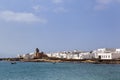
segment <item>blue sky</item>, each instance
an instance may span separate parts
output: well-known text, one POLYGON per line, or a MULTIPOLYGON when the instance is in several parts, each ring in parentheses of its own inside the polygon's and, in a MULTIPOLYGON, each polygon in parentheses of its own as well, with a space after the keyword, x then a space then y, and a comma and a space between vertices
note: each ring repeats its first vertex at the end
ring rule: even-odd
POLYGON ((81 50, 92 50, 94 49, 107 47, 108 48, 120 48, 120 36, 119 38, 120 30, 120 0, 0 0, 0 53, 0 57, 10 57, 15 56, 18 54, 22 54, 31 52, 35 51, 33 50, 38 47, 41 50, 45 52, 54 52, 68 50, 72 50, 76 49, 81 50))

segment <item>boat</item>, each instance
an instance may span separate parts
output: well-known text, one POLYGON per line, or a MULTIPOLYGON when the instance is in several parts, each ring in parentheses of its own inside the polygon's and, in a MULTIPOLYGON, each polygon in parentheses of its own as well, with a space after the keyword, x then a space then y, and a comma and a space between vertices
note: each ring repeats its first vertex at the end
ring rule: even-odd
POLYGON ((56 62, 53 62, 53 64, 56 64, 56 62))
POLYGON ((16 64, 16 62, 11 62, 11 64, 16 64))

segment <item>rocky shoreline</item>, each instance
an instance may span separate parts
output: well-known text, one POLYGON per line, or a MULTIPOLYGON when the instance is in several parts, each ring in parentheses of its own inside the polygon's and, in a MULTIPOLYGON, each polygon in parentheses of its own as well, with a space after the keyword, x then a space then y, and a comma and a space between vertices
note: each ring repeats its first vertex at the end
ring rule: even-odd
POLYGON ((86 63, 99 64, 120 64, 120 59, 112 60, 106 60, 92 59, 87 59, 81 60, 77 60, 73 59, 75 60, 71 59, 31 59, 29 60, 17 58, 1 58, 0 61, 14 61, 27 62, 49 62, 54 63, 67 62, 71 62, 82 63, 86 63))
POLYGON ((54 60, 40 59, 37 59, 33 60, 20 60, 23 62, 46 62, 57 63, 66 62, 70 62, 81 63, 85 63, 98 64, 120 64, 120 60, 54 60))

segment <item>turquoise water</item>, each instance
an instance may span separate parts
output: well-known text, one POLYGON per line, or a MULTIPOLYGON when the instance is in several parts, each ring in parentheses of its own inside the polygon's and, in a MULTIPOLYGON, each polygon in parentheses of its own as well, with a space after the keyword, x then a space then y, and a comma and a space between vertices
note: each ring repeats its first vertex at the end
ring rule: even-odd
POLYGON ((27 63, 17 62, 17 64, 10 64, 10 62, 0 62, 0 80, 120 80, 120 65, 114 64, 92 64, 76 63, 55 63, 57 64, 49 63, 31 63, 33 62, 29 63, 29 62, 27 63))

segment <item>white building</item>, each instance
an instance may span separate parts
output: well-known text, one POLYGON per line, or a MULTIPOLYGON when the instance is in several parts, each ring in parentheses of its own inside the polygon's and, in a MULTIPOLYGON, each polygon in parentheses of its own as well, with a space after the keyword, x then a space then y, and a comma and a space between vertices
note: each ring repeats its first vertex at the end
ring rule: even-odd
POLYGON ((57 53, 53 53, 45 54, 49 57, 58 58, 66 58, 67 56, 68 55, 64 52, 55 52, 57 53))
POLYGON ((26 53, 28 54, 18 55, 18 58, 29 59, 33 59, 34 57, 34 53, 26 53))
POLYGON ((58 52, 56 53, 46 54, 50 57, 58 58, 65 59, 92 59, 93 58, 93 54, 89 52, 83 52, 75 50, 73 51, 67 52, 63 51, 65 52, 58 52))
POLYGON ((101 48, 93 51, 94 55, 94 58, 99 59, 112 59, 112 53, 110 53, 114 51, 111 49, 105 48, 101 48))
POLYGON ((67 59, 95 59, 93 58, 98 59, 104 59, 108 60, 113 59, 118 59, 119 58, 120 60, 120 48, 117 49, 113 48, 99 48, 101 49, 94 50, 91 52, 84 52, 76 50, 67 52, 66 51, 62 52, 60 52, 48 54, 46 54, 50 57, 62 58, 67 59))
POLYGON ((94 57, 93 53, 87 52, 83 53, 81 53, 81 59, 93 59, 94 57))
POLYGON ((67 59, 67 53, 66 52, 63 52, 59 53, 59 58, 65 59, 66 57, 67 59))
POLYGON ((120 48, 118 49, 116 49, 116 53, 120 53, 120 48))
POLYGON ((115 52, 117 50, 114 48, 102 48, 95 50, 98 52, 104 53, 108 52, 106 53, 111 52, 115 52))
POLYGON ((95 58, 100 59, 112 59, 112 53, 96 53, 95 58))
POLYGON ((96 59, 108 59, 108 60, 112 59, 116 59, 120 58, 120 49, 108 48, 103 48, 95 50, 93 52, 95 56, 96 59))
POLYGON ((52 54, 50 53, 45 54, 49 57, 52 57, 52 54))
POLYGON ((51 53, 51 57, 54 57, 59 58, 60 57, 59 54, 61 53, 58 52, 56 53, 51 53))

